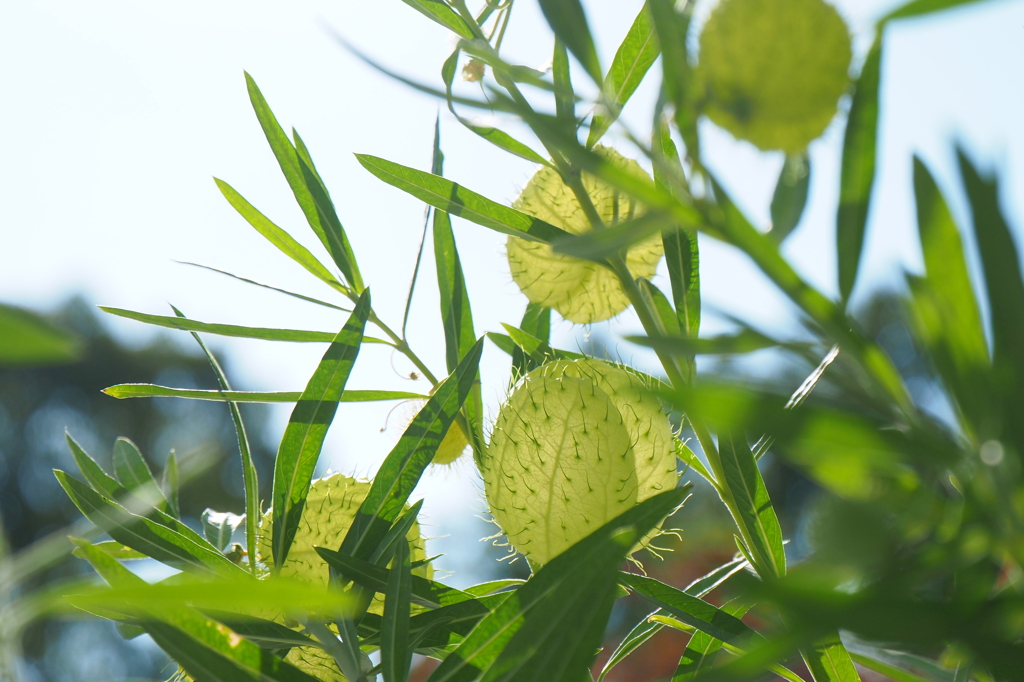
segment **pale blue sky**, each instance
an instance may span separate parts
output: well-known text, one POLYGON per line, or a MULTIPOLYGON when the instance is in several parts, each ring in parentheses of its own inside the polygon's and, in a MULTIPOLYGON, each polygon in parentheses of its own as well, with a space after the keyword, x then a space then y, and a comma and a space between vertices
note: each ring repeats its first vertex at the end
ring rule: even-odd
MULTIPOLYGON (((332 295, 253 232, 220 196, 209 176, 220 176, 310 247, 315 245, 250 111, 241 71, 252 72, 282 123, 299 128, 330 188, 383 318, 399 323, 421 224, 423 205, 374 179, 353 160, 352 152, 365 152, 426 169, 437 102, 374 72, 340 48, 322 28, 328 25, 377 59, 421 81, 437 84, 440 65, 454 45, 450 36, 397 0, 322 0, 147 3, 42 0, 0 5, 0 125, 6 137, 0 179, 0 300, 47 309, 77 291, 98 303, 162 314, 170 301, 198 320, 329 330, 340 327, 340 315, 171 262, 175 259, 200 262, 315 296, 332 295)), ((910 186, 911 153, 919 153, 933 166, 944 189, 954 186, 949 142, 960 138, 982 163, 1000 169, 1013 217, 1022 215, 1024 144, 1024 1, 1004 0, 891 26, 887 42, 878 194, 870 225, 866 279, 893 281, 902 268, 917 268, 910 186)), ((830 295, 835 294, 834 215, 843 120, 838 117, 823 139, 813 144, 814 181, 806 218, 785 249, 803 274, 830 295)), ((458 221, 455 229, 470 285, 478 333, 518 320, 525 302, 509 279, 501 235, 458 221)), ((704 295, 709 304, 780 329, 794 318, 769 285, 730 249, 706 239, 702 241, 704 295)), ((477 139, 444 113, 441 126, 449 176, 492 198, 511 202, 534 169, 477 139)), ((253 389, 300 390, 322 352, 321 347, 210 339, 231 356, 236 382, 253 389)), ((781 161, 706 125, 702 131, 712 163, 755 221, 766 226, 768 202, 781 161)), ((334 469, 371 475, 399 432, 380 433, 389 406, 343 406, 328 441, 324 456, 334 469)), ((424 491, 440 535, 471 509, 479 509, 471 466, 429 476, 424 491)), ((519 0, 506 45, 514 60, 539 68, 550 61, 551 36, 533 1, 519 0)), ((438 372, 444 365, 436 296, 424 285, 410 323, 410 342, 438 372)), ((587 3, 606 63, 642 2, 597 0, 587 3)), ((367 348, 350 383, 353 388, 414 388, 391 371, 388 352, 367 348)), ((850 23, 862 55, 873 19, 895 4, 889 0, 847 0, 836 3, 850 23)), ((492 412, 503 395, 507 361, 491 346, 485 358, 485 396, 492 412)), ((653 79, 637 95, 625 118, 643 132, 654 91, 653 79)), ((121 337, 140 342, 154 333, 140 324, 107 320, 121 337)), ((607 325, 615 335, 637 328, 626 313, 607 325)), ((556 332, 568 344, 576 330, 562 322, 556 332)), ((429 286, 434 273, 428 262, 422 274, 429 286)), ((623 343, 617 350, 628 357, 634 349, 623 343)), ((283 425, 286 408, 273 417, 283 425)), ((701 17, 714 2, 702 2, 701 17)))

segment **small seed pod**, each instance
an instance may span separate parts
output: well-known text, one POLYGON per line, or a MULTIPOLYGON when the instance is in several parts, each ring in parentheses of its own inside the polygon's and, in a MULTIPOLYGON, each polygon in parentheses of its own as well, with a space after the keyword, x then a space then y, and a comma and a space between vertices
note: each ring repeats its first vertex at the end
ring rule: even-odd
POLYGON ((561 361, 547 364, 526 375, 500 409, 481 468, 490 511, 512 545, 536 567, 547 562, 608 521, 660 491, 675 487, 678 479, 669 420, 638 378, 616 366, 593 360, 561 361))
MULTIPOLYGON (((328 587, 329 568, 313 547, 320 546, 335 549, 340 545, 353 521, 359 507, 369 492, 372 483, 351 478, 339 473, 314 481, 311 486, 296 535, 280 572, 281 576, 328 587)), ((345 682, 332 657, 316 647, 293 647, 285 658, 288 663, 324 682, 345 682)), ((258 546, 261 559, 270 569, 274 567, 271 546, 273 523, 273 509, 264 514, 261 521, 258 546)), ((418 523, 414 523, 407 536, 411 544, 411 561, 416 562, 426 558, 424 541, 420 534, 418 523)), ((413 569, 413 574, 428 578, 432 577, 432 568, 429 563, 413 569)), ((383 612, 383 600, 377 595, 368 610, 380 616, 383 612)))
MULTIPOLYGON (((554 309, 565 319, 578 324, 586 324, 611 318, 627 308, 629 302, 615 274, 606 268, 591 262, 555 253, 549 245, 510 236, 506 245, 512 278, 530 301, 554 309)), ((576 196, 553 168, 545 167, 535 173, 513 205, 517 209, 554 225, 572 234, 581 234, 591 231, 593 227, 576 196)), ((643 206, 603 181, 585 172, 580 180, 602 221, 608 226, 641 216, 645 210, 643 206)), ((651 278, 664 251, 659 234, 630 247, 626 255, 627 267, 634 278, 651 278)), ((628 172, 649 179, 645 171, 634 161, 624 157, 612 149, 598 146, 595 150, 628 172)))
MULTIPOLYGON (((321 585, 326 587, 329 579, 329 567, 315 550, 316 545, 333 549, 339 547, 354 519, 356 513, 371 488, 370 481, 362 481, 337 473, 312 482, 297 531, 284 565, 280 569, 281 576, 321 585)), ((273 509, 269 509, 262 517, 258 542, 260 558, 270 569, 274 568, 271 546, 273 526, 273 509)), ((411 557, 413 562, 425 559, 425 544, 420 534, 418 523, 414 523, 407 536, 411 544, 411 557)), ((430 570, 429 564, 417 570, 426 577, 430 570)))
POLYGON ((852 52, 849 31, 836 9, 822 0, 723 0, 712 12, 701 34, 697 75, 706 92, 705 112, 712 121, 763 150, 801 151, 824 131, 836 112, 838 101, 846 89, 852 52))

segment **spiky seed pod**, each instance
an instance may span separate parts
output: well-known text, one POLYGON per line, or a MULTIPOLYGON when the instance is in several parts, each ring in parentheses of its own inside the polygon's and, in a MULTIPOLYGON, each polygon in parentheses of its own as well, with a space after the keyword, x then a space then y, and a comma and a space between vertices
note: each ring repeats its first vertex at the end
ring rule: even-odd
MULTIPOLYGON (((591 262, 556 253, 547 245, 510 236, 506 245, 512 278, 530 301, 555 309, 565 319, 578 324, 592 323, 613 317, 627 308, 629 302, 615 274, 606 268, 591 262)), ((535 173, 513 205, 517 209, 559 227, 572 234, 583 234, 594 229, 576 196, 553 168, 545 167, 535 173)), ((582 183, 602 220, 608 226, 638 217, 646 211, 643 206, 603 181, 584 172, 582 183)), ((659 234, 632 246, 627 252, 626 263, 634 278, 652 278, 663 253, 663 245, 659 234)), ((609 148, 598 146, 595 150, 626 171, 648 179, 646 172, 634 161, 609 148)))
POLYGON ((705 113, 717 124, 764 150, 801 151, 824 131, 836 112, 838 100, 845 91, 852 53, 849 29, 834 7, 821 0, 723 0, 712 12, 701 34, 697 74, 706 91, 705 113))
MULTIPOLYGON (((313 547, 320 546, 336 549, 341 543, 359 507, 369 492, 372 483, 348 477, 338 473, 313 481, 302 514, 298 530, 285 562, 280 571, 282 576, 328 587, 329 568, 313 547)), ((332 657, 316 647, 294 647, 284 659, 305 672, 325 682, 345 682, 332 657)), ((274 567, 271 545, 273 526, 273 509, 264 514, 261 521, 258 545, 261 560, 270 568, 274 567)), ((407 536, 411 544, 411 558, 414 563, 426 558, 424 541, 420 534, 418 523, 414 523, 407 536)), ((383 614, 383 600, 377 595, 368 610, 379 615, 383 614)), ((428 578, 432 578, 432 566, 426 564, 413 570, 414 574, 428 578)))
POLYGON ((588 361, 558 362, 543 366, 526 375, 501 407, 482 466, 485 489, 491 512, 513 546, 535 566, 542 565, 608 521, 657 492, 675 486, 677 479, 669 421, 650 397, 642 398, 642 382, 608 363, 588 361))
POLYGON ((546 364, 539 370, 549 376, 562 375, 587 379, 607 394, 619 412, 630 437, 636 465, 639 490, 638 501, 643 501, 657 493, 676 487, 678 478, 675 450, 675 438, 669 421, 660 402, 641 378, 627 369, 602 361, 590 359, 561 360, 546 364))

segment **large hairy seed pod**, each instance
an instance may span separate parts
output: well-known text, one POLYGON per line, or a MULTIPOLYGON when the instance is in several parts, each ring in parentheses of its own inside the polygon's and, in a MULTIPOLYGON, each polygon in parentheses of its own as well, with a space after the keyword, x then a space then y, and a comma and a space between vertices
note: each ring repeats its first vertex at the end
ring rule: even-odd
POLYGON ((801 151, 814 139, 821 135, 836 112, 837 104, 847 85, 852 51, 848 28, 836 10, 822 0, 722 0, 709 18, 701 34, 697 74, 706 91, 705 113, 717 124, 764 150, 801 151))
POLYGON ((638 399, 643 387, 639 380, 610 364, 588 361, 550 363, 529 373, 518 385, 500 410, 482 466, 486 493, 491 512, 513 546, 535 565, 543 565, 608 521, 656 493, 675 486, 677 479, 669 421, 652 398, 638 399))
MULTIPOLYGON (((575 323, 584 324, 611 318, 627 308, 629 302, 616 276, 608 269, 591 262, 556 253, 547 245, 510 236, 506 244, 512 278, 530 301, 554 309, 565 319, 575 323)), ((517 209, 559 227, 572 234, 583 234, 594 229, 576 196, 553 168, 545 167, 535 173, 513 205, 517 209)), ((644 207, 603 181, 584 173, 581 182, 603 221, 607 227, 644 214, 644 207)), ((629 248, 626 258, 627 267, 635 278, 651 278, 664 251, 660 235, 656 235, 629 248)), ((596 150, 612 162, 639 176, 649 177, 637 163, 608 148, 597 146, 596 150)))
POLYGON ((660 492, 676 487, 678 480, 675 450, 675 438, 669 421, 660 402, 638 376, 629 370, 598 360, 583 359, 573 361, 563 360, 552 362, 539 369, 547 376, 568 376, 590 380, 607 395, 620 413, 632 445, 638 480, 638 501, 643 501, 660 492))

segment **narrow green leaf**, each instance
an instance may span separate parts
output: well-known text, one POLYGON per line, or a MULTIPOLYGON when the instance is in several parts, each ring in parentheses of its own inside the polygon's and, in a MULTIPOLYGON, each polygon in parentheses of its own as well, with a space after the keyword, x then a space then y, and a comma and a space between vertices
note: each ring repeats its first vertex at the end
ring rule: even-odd
MULTIPOLYGON (((532 302, 528 303, 519 327, 523 333, 542 342, 542 347, 549 347, 551 322, 551 309, 532 302)), ((543 362, 543 358, 538 358, 527 352, 517 343, 512 353, 512 378, 513 382, 533 369, 543 362)))
POLYGON ((642 293, 657 316, 667 335, 678 338, 682 333, 679 322, 679 318, 665 294, 648 280, 644 279, 638 281, 642 293))
POLYGON ((602 263, 608 258, 624 252, 630 247, 656 234, 676 229, 676 224, 672 216, 659 212, 649 212, 639 217, 599 230, 563 237, 552 242, 552 247, 555 252, 598 263, 602 263))
POLYGON ((123 487, 130 492, 141 491, 145 496, 157 498, 156 507, 166 511, 166 501, 163 494, 141 452, 132 441, 124 437, 119 437, 114 444, 112 459, 115 475, 123 487))
POLYGON ((648 5, 662 56, 663 88, 668 100, 674 105, 676 123, 688 148, 689 158, 700 159, 697 131, 697 108, 693 102, 694 98, 691 94, 695 87, 687 46, 687 42, 694 3, 690 2, 684 3, 681 10, 677 11, 675 2, 671 0, 649 0, 648 5))
POLYGON ((307 248, 303 246, 284 230, 276 225, 253 206, 227 183, 214 177, 216 184, 227 200, 246 221, 272 244, 290 258, 316 277, 337 290, 343 290, 342 286, 335 277, 307 248))
POLYGON ((738 618, 698 598, 651 578, 629 573, 622 573, 618 576, 620 582, 648 601, 660 607, 663 611, 682 622, 723 641, 742 648, 760 636, 738 618))
POLYGON ((658 351, 688 357, 698 354, 732 354, 752 352, 766 348, 795 345, 791 344, 783 344, 752 329, 746 328, 737 333, 704 338, 670 337, 655 338, 638 336, 628 336, 627 339, 637 344, 653 348, 658 351))
POLYGON ((470 26, 450 7, 441 0, 401 0, 406 4, 437 23, 449 29, 464 39, 473 39, 475 35, 470 26))
POLYGON ((245 77, 251 103, 266 137, 297 202, 311 227, 330 254, 350 285, 359 293, 363 288, 361 278, 345 234, 326 189, 320 182, 314 167, 299 155, 294 145, 280 125, 252 77, 246 72, 245 77))
POLYGON ((883 24, 893 20, 920 16, 949 9, 968 6, 985 0, 913 0, 887 13, 878 24, 883 24))
POLYGON ((801 655, 811 674, 816 682, 860 682, 860 678, 850 654, 846 650, 837 632, 833 632, 826 637, 818 640, 810 647, 801 648, 801 655))
MULTIPOLYGON (((311 343, 331 343, 336 335, 330 332, 250 327, 202 322, 185 318, 153 315, 104 306, 99 306, 102 311, 118 316, 161 327, 196 332, 203 332, 226 336, 276 341, 311 343)), ((376 343, 394 346, 389 341, 363 336, 363 343, 376 343)))
MULTIPOLYGON (((106 394, 119 399, 161 397, 171 397, 222 402, 253 403, 296 403, 301 397, 301 392, 262 392, 219 390, 183 389, 160 386, 152 384, 119 384, 102 390, 106 394)), ((424 400, 429 397, 423 394, 399 391, 355 390, 347 390, 340 396, 340 402, 361 402, 403 400, 424 400)))
POLYGON ((766 577, 780 577, 786 574, 786 564, 781 527, 756 462, 742 433, 727 434, 723 432, 719 439, 720 456, 725 478, 723 482, 734 499, 733 507, 740 517, 734 519, 755 560, 755 566, 759 574, 766 577))
POLYGON ((273 490, 273 531, 272 546, 274 565, 278 567, 284 565, 290 547, 298 528, 312 476, 326 436, 360 348, 364 329, 371 310, 369 292, 363 291, 350 318, 335 337, 308 383, 292 413, 280 445, 275 463, 273 490))
POLYGON ((514 155, 534 163, 550 166, 550 162, 527 145, 517 140, 507 133, 497 128, 477 125, 471 121, 459 115, 454 106, 454 98, 452 90, 461 49, 457 48, 444 63, 442 69, 442 79, 445 84, 445 97, 449 110, 461 124, 479 136, 498 147, 514 155))
POLYGON ((442 319, 445 337, 447 367, 449 372, 454 371, 465 354, 476 342, 469 296, 449 216, 445 211, 434 210, 433 233, 434 252, 442 319))
POLYGON ((587 22, 586 16, 579 0, 540 0, 540 5, 545 18, 557 37, 563 41, 595 83, 602 83, 601 69, 596 49, 587 22))
POLYGON ((593 147, 618 117, 621 110, 641 83, 647 72, 656 60, 660 52, 649 4, 645 2, 619 47, 604 80, 602 89, 606 104, 607 112, 594 115, 587 140, 587 147, 593 147))
POLYGON ((177 263, 194 267, 206 270, 230 277, 242 282, 270 290, 301 300, 317 305, 344 312, 351 312, 351 308, 345 308, 319 299, 254 280, 229 272, 220 269, 205 265, 186 261, 176 261, 177 263))
POLYGON ((385 595, 384 610, 381 635, 381 671, 385 682, 406 682, 411 665, 412 650, 409 644, 409 639, 412 578, 409 547, 406 541, 396 543, 394 558, 385 595))
POLYGON ((997 383, 996 390, 1004 399, 1004 427, 1016 437, 1016 442, 1024 442, 1024 425, 1019 418, 1024 401, 1020 388, 1024 375, 1024 308, 1021 304, 1024 299, 1024 276, 1021 271, 1019 253, 1014 238, 1000 204, 999 187, 995 178, 983 175, 962 151, 958 150, 959 163, 971 209, 973 226, 983 266, 991 318, 993 349, 993 375, 997 383))
POLYGON ((876 174, 877 142, 882 53, 882 31, 879 30, 856 83, 846 127, 841 165, 840 195, 837 219, 837 247, 839 288, 843 301, 848 299, 855 285, 862 251, 867 220, 876 174))
POLYGON ((180 510, 178 498, 179 482, 179 472, 177 454, 171 449, 166 460, 162 477, 162 482, 161 486, 165 497, 168 503, 168 510, 171 516, 175 518, 180 518, 180 510))
POLYGON ((605 664, 595 682, 603 682, 607 675, 624 659, 649 640, 663 628, 663 624, 649 620, 661 610, 656 610, 637 623, 613 652, 605 664))
POLYGON ((992 391, 986 376, 989 363, 988 349, 979 307, 968 270, 959 229, 936 183, 920 159, 914 158, 914 183, 919 233, 926 271, 923 280, 912 279, 910 283, 916 304, 913 309, 918 329, 933 361, 965 413, 972 416, 975 424, 992 410, 992 391))
POLYGON ((510 356, 515 356, 516 353, 522 354, 522 350, 508 335, 492 332, 485 332, 485 336, 501 350, 510 356))
POLYGON ((240 618, 237 612, 228 611, 206 608, 202 608, 201 612, 212 619, 224 624, 229 628, 261 648, 274 650, 299 646, 316 646, 316 642, 305 635, 276 622, 257 618, 249 615, 240 618))
POLYGON ((136 495, 128 492, 117 480, 107 474, 81 447, 69 434, 65 433, 66 441, 83 476, 94 491, 107 501, 112 501, 123 506, 130 512, 143 516, 180 534, 190 541, 212 551, 214 549, 202 537, 182 522, 152 505, 152 491, 136 491, 136 495))
MULTIPOLYGON (((682 331, 695 338, 699 332, 701 307, 699 269, 699 251, 696 231, 675 229, 663 232, 662 238, 671 285, 672 298, 682 331)), ((654 182, 666 191, 682 194, 686 191, 686 180, 675 143, 664 120, 659 116, 652 141, 654 153, 654 182)))
POLYGON ((26 310, 0 303, 0 367, 63 364, 75 361, 81 356, 84 347, 79 339, 73 335, 56 327, 39 316, 26 310))
MULTIPOLYGON (((315 547, 317 553, 343 578, 372 591, 385 594, 390 578, 390 570, 374 563, 322 547, 315 547)), ((413 574, 411 581, 411 602, 430 609, 434 609, 475 599, 473 595, 437 582, 413 574)))
POLYGON ((576 100, 571 80, 570 65, 565 43, 556 35, 554 46, 552 65, 552 78, 555 89, 556 116, 562 123, 566 131, 571 133, 575 136, 577 123, 575 114, 576 100))
POLYGON ((356 155, 357 161, 370 172, 385 182, 408 193, 438 209, 503 233, 534 241, 549 242, 566 235, 564 231, 543 221, 511 208, 505 207, 444 178, 407 167, 369 155, 356 155))
POLYGON ((433 682, 448 682, 468 680, 545 680, 582 679, 599 645, 615 594, 615 582, 618 566, 635 541, 658 523, 683 500, 687 490, 680 488, 661 493, 620 515, 552 560, 520 588, 507 596, 495 610, 481 621, 454 652, 449 655, 429 679, 433 682))
POLYGON ((476 125, 467 120, 460 117, 460 122, 473 132, 497 147, 518 157, 536 164, 550 166, 551 162, 546 159, 526 144, 514 138, 503 130, 493 127, 476 125))
POLYGON ((442 439, 469 395, 475 383, 484 342, 480 339, 466 354, 456 369, 434 391, 432 396, 418 413, 383 463, 374 478, 369 492, 361 505, 341 545, 340 552, 360 559, 372 555, 395 521, 403 512, 405 504, 427 466, 431 462, 442 439))
POLYGON ((787 154, 776 185, 770 207, 772 226, 769 235, 780 244, 798 225, 806 205, 811 177, 810 159, 807 153, 787 154))
POLYGON ((59 470, 54 471, 58 481, 81 512, 93 523, 116 541, 178 569, 228 574, 238 573, 242 570, 204 541, 196 542, 180 533, 145 517, 135 515, 120 505, 104 497, 76 479, 59 470))
MULTIPOLYGON (((712 664, 717 653, 723 646, 722 640, 714 637, 699 629, 690 639, 670 682, 689 682, 699 673, 712 664)), ((735 600, 722 607, 723 612, 736 618, 742 618, 750 607, 749 603, 735 600)))
MULTIPOLYGON (((147 619, 146 629, 160 647, 165 651, 194 678, 208 682, 316 682, 314 678, 300 671, 269 652, 244 639, 224 626, 209 619, 192 609, 178 606, 177 608, 149 608, 156 619, 147 619)), ((161 589, 157 586, 150 586, 101 552, 95 550, 86 541, 76 541, 79 550, 114 589, 133 589, 143 594, 154 594, 161 589)), ((135 599, 141 605, 145 605, 148 599, 135 599)), ((179 606, 183 601, 179 595, 177 602, 179 606)))

